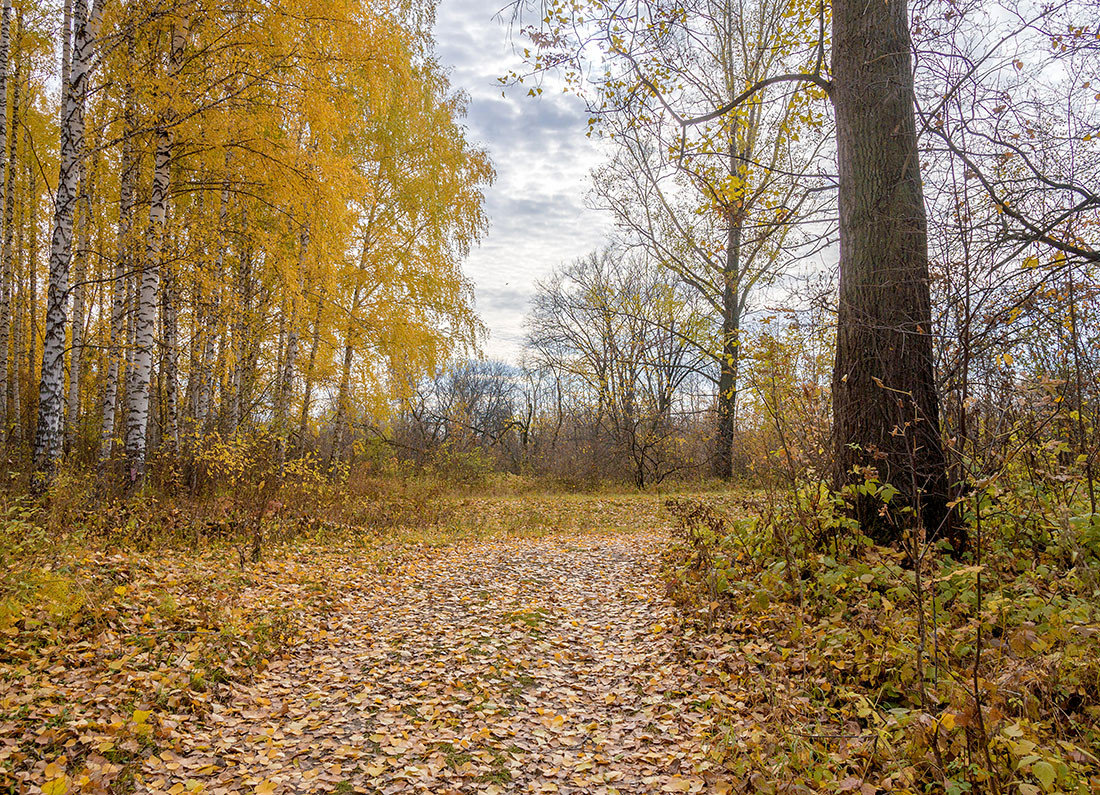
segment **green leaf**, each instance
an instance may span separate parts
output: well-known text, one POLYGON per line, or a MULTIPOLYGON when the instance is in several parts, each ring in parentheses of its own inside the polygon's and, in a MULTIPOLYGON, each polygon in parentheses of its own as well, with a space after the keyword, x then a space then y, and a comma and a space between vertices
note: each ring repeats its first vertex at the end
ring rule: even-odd
POLYGON ((1031 772, 1043 787, 1044 791, 1048 792, 1052 790, 1056 777, 1055 769, 1047 762, 1043 761, 1035 764, 1031 767, 1031 772))

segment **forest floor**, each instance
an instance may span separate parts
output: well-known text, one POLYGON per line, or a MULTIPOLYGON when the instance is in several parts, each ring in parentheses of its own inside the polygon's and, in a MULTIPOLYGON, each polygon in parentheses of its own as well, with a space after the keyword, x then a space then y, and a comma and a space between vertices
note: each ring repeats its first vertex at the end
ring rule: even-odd
POLYGON ((685 653, 660 572, 664 535, 656 497, 487 501, 463 508, 477 514, 476 531, 350 543, 303 541, 268 551, 262 563, 240 570, 231 551, 86 552, 42 566, 37 610, 8 621, 0 636, 0 783, 13 791, 63 793, 112 791, 237 793, 346 792, 572 792, 597 793, 728 792, 731 786, 716 769, 719 684, 685 653))

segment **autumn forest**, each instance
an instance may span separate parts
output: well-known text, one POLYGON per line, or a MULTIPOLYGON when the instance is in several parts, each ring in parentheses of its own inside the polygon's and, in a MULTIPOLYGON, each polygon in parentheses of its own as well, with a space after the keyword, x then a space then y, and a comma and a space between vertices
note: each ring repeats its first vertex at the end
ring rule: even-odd
POLYGON ((621 0, 515 0, 501 7, 441 0, 0 0, 0 793, 81 793, 859 793, 1100 793, 1100 9, 1093 0, 621 0), (554 174, 569 151, 594 158, 581 186, 544 176, 508 193, 519 143, 496 134, 463 57, 491 62, 495 110, 529 121, 524 171, 554 174), (494 38, 457 49, 459 9, 494 38), (561 238, 534 257, 524 239, 561 238))

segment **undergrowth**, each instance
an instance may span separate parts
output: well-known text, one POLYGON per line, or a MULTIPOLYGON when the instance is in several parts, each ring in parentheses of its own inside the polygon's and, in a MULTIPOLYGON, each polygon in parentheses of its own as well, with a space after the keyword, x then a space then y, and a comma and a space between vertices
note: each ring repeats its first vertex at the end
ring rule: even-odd
POLYGON ((873 545, 845 517, 843 499, 818 487, 803 487, 789 498, 761 497, 733 512, 708 500, 669 500, 667 508, 675 520, 677 541, 669 552, 670 593, 684 610, 686 635, 712 675, 725 684, 727 727, 722 743, 729 766, 743 777, 745 792, 1095 793, 1100 790, 1100 553, 1096 545, 1097 516, 1077 514, 1053 500, 1036 511, 1034 488, 984 484, 960 505, 982 554, 955 561, 936 543, 925 546, 915 567, 902 552, 873 545))

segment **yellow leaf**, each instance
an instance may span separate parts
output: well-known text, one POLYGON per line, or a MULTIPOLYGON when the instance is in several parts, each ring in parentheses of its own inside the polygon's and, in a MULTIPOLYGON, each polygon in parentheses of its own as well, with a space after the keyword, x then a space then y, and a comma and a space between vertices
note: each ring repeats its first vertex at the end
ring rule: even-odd
POLYGON ((62 775, 61 777, 53 779, 42 786, 42 791, 43 795, 65 795, 69 791, 70 783, 68 776, 62 775))
POLYGON ((274 781, 266 780, 255 786, 255 795, 271 795, 275 792, 277 785, 274 781))

